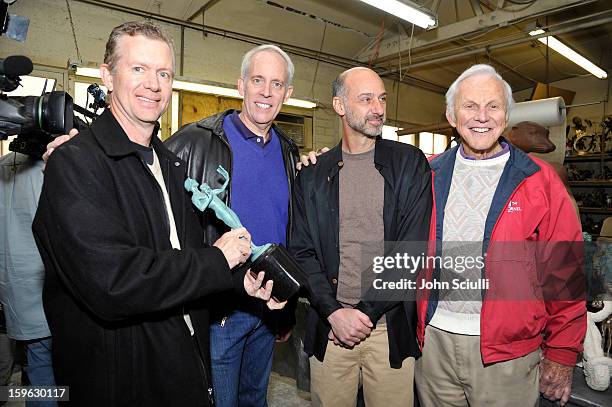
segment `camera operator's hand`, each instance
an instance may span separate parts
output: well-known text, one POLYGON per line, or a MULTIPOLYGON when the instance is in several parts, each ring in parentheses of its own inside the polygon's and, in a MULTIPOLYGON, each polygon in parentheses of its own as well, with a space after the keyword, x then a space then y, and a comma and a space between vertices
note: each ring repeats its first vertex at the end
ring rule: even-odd
POLYGON ((237 228, 223 234, 213 245, 222 251, 231 269, 238 265, 243 263, 248 259, 251 254, 251 236, 245 228, 237 228))
POLYGON ((46 151, 43 155, 42 158, 46 166, 46 164, 50 156, 55 149, 72 138, 78 134, 78 130, 73 128, 67 135, 62 135, 57 137, 52 141, 48 145, 47 143, 46 151))

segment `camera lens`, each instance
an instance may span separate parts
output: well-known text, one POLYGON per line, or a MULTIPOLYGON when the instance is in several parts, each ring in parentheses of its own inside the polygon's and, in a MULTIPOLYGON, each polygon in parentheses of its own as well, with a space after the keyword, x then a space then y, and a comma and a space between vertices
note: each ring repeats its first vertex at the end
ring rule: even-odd
POLYGON ((21 119, 18 121, 21 125, 21 133, 31 131, 42 130, 51 134, 67 134, 73 127, 73 102, 71 96, 65 92, 55 91, 39 96, 34 96, 14 97, 13 99, 23 106, 19 108, 21 119))
POLYGON ((39 106, 36 117, 39 128, 51 134, 67 134, 73 126, 73 102, 71 96, 65 92, 55 91, 43 95, 40 99, 39 106))

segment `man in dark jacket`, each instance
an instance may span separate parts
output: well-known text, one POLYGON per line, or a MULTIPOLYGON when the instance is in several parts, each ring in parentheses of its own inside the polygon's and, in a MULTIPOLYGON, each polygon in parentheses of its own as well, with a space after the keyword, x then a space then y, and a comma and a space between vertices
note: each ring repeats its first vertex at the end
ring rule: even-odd
POLYGON ((103 81, 110 93, 110 107, 89 128, 57 150, 48 164, 33 229, 46 271, 43 301, 53 339, 53 362, 57 384, 70 387, 70 403, 82 406, 209 406, 213 399, 208 350, 208 312, 201 302, 207 295, 235 288, 264 299, 269 297, 271 287, 259 288, 264 273, 256 280, 247 275, 243 278, 233 278, 230 269, 246 260, 250 254, 250 236, 244 227, 222 235, 210 248, 202 248, 202 230, 182 185, 185 177, 185 164, 165 148, 156 136, 158 129, 157 121, 166 108, 171 95, 174 65, 171 39, 158 27, 150 23, 129 22, 115 28, 108 39, 104 61, 100 68, 103 81))
POLYGON ((362 376, 365 404, 376 406, 411 406, 413 402, 412 388, 414 359, 418 354, 416 335, 416 316, 414 302, 402 303, 390 297, 379 297, 376 302, 362 294, 369 290, 363 279, 372 267, 371 260, 386 253, 383 242, 427 242, 432 203, 430 169, 422 152, 414 147, 380 138, 386 111, 386 93, 383 82, 375 72, 366 68, 354 68, 344 72, 333 82, 333 107, 341 118, 343 129, 341 144, 319 157, 316 165, 304 168, 297 177, 294 197, 295 219, 290 249, 304 270, 309 272, 310 307, 304 349, 310 355, 311 379, 311 395, 313 406, 355 406, 360 372, 362 376))
MULTIPOLYGON (((273 123, 284 102, 288 100, 292 92, 293 63, 285 52, 273 45, 262 45, 247 52, 243 58, 241 73, 237 88, 244 98, 241 111, 228 110, 184 127, 166 141, 166 146, 188 163, 188 175, 200 183, 207 183, 213 188, 221 187, 224 180, 216 171, 220 164, 231 173, 231 182, 226 194, 221 197, 236 213, 252 235, 255 244, 276 243, 284 245, 288 243, 292 212, 290 202, 293 186, 298 151, 296 145, 273 123)), ((282 342, 288 339, 295 321, 294 313, 296 298, 282 311, 267 311, 260 301, 224 294, 211 300, 214 304, 214 314, 211 319, 211 356, 216 403, 222 407, 265 407, 275 337, 282 342)), ((201 218, 207 244, 214 241, 228 228, 210 214, 204 213, 201 218)))

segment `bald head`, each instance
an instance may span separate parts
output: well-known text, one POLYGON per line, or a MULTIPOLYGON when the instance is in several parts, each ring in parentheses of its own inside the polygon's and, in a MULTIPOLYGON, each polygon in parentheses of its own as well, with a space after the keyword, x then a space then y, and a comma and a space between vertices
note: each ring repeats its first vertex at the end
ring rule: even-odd
POLYGON ((362 80, 360 79, 379 81, 382 85, 382 81, 378 74, 369 68, 363 67, 355 67, 344 71, 333 81, 332 88, 332 97, 341 97, 346 98, 347 94, 347 88, 351 83, 355 82, 355 79, 362 80), (349 83, 347 85, 347 79, 349 83))
POLYGON ((343 120, 345 133, 357 134, 368 137, 377 137, 381 135, 386 113, 386 93, 384 83, 377 73, 366 67, 356 67, 343 72, 339 75, 333 83, 333 108, 343 120))

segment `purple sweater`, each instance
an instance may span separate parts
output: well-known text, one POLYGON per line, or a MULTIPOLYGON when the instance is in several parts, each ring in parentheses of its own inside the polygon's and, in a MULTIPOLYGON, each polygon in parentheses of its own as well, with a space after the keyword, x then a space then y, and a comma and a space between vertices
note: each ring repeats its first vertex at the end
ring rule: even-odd
POLYGON ((288 220, 289 196, 289 189, 279 137, 271 128, 270 133, 271 139, 263 148, 251 140, 252 134, 245 126, 236 126, 230 114, 224 119, 223 128, 228 139, 232 152, 231 191, 231 206, 238 216, 243 224, 251 234, 253 242, 257 245, 268 243, 278 243, 286 246, 286 231, 288 220))

